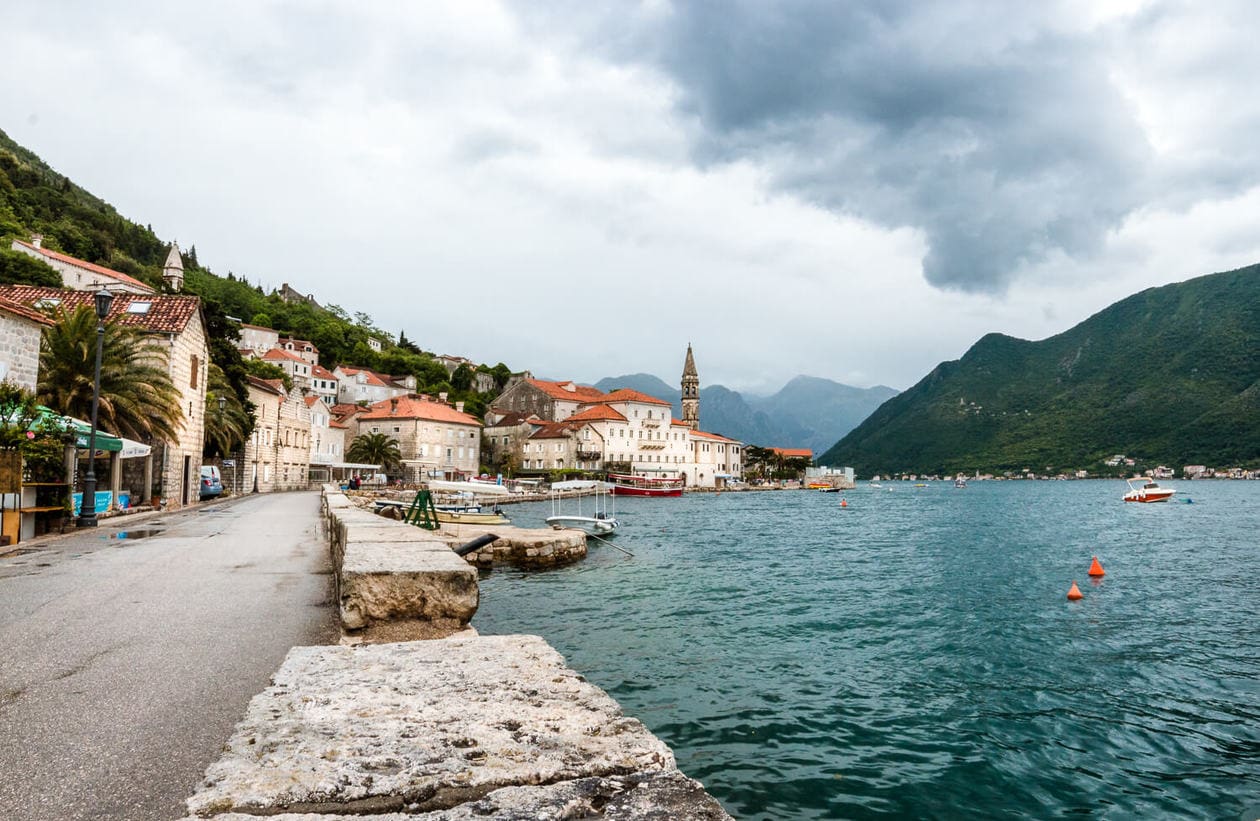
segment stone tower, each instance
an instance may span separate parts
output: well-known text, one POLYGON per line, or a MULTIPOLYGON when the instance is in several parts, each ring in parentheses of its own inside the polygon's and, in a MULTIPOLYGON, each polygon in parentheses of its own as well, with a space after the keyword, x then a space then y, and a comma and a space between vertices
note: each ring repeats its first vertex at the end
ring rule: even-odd
POLYGON ((691 430, 699 430, 699 378, 696 368, 690 343, 689 342, 681 383, 681 397, 683 421, 691 430))
POLYGON ((181 256, 177 243, 173 242, 171 248, 163 268, 163 279, 172 292, 181 292, 184 281, 184 270, 181 256))

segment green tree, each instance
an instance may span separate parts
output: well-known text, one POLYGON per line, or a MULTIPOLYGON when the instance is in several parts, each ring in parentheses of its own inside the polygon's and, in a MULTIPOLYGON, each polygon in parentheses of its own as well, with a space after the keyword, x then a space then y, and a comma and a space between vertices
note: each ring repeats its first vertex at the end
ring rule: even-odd
POLYGON ((383 433, 365 433, 356 437, 347 451, 346 456, 348 460, 355 462, 380 465, 387 473, 395 471, 401 466, 401 455, 397 442, 383 433))
MULTIPOLYGON (((175 440, 182 416, 178 390, 172 383, 165 366, 166 351, 162 346, 148 345, 140 329, 107 322, 104 327, 99 408, 100 428, 116 434, 142 440, 175 440)), ((97 317, 92 307, 84 305, 70 314, 60 308, 54 318, 55 324, 44 331, 40 356, 40 376, 37 393, 39 401, 61 414, 89 420, 93 396, 97 317)))
POLYGON ((62 277, 49 265, 22 252, 8 249, 0 249, 0 283, 13 284, 25 284, 54 287, 62 287, 62 277))
POLYGON ((222 369, 212 363, 208 369, 208 383, 204 456, 228 456, 236 451, 243 444, 253 425, 253 412, 238 398, 222 369), (221 396, 225 400, 221 410, 218 401, 221 396))

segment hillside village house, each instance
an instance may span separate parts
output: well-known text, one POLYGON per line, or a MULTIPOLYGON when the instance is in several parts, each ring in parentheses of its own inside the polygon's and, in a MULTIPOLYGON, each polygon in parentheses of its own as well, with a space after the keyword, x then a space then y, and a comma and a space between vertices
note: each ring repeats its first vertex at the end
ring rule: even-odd
POLYGON ((243 450, 243 464, 239 465, 244 481, 242 490, 247 491, 257 488, 258 492, 303 489, 309 485, 312 430, 311 413, 298 391, 287 392, 281 379, 271 380, 248 376, 248 396, 255 405, 255 429, 243 450))
POLYGON ((407 395, 415 391, 417 384, 415 377, 410 375, 395 378, 366 369, 343 366, 339 366, 332 372, 338 379, 337 404, 352 404, 365 403, 371 405, 386 399, 407 395))
MULTIPOLYGON (((166 501, 168 507, 178 507, 197 500, 205 429, 207 374, 209 355, 206 332, 199 297, 177 295, 169 296, 123 291, 116 292, 107 321, 141 329, 156 360, 160 361, 178 390, 181 410, 177 439, 169 442, 151 442, 158 476, 157 488, 144 488, 145 495, 151 492, 166 501)), ((93 306, 94 292, 23 285, 0 285, 0 297, 37 310, 74 310, 81 306, 93 306)))
POLYGON ((319 398, 329 408, 337 403, 338 381, 336 375, 322 366, 316 364, 311 367, 311 379, 310 390, 311 394, 319 398))
POLYGON ((355 416, 353 423, 355 435, 374 433, 384 434, 398 443, 404 469, 404 480, 413 482, 432 477, 450 477, 475 475, 480 467, 481 421, 463 411, 461 402, 453 407, 446 403, 410 394, 381 400, 355 416))
POLYGON ((238 346, 243 356, 251 358, 259 358, 267 352, 279 346, 279 333, 274 329, 242 323, 240 327, 238 346))
POLYGON ((314 366, 296 354, 276 347, 262 355, 261 360, 270 364, 280 367, 290 378, 295 389, 301 391, 311 388, 311 373, 314 366))
MULTIPOLYGON (((112 293, 154 294, 154 289, 145 283, 126 274, 43 247, 41 235, 34 235, 29 242, 13 240, 11 248, 40 260, 49 265, 62 276, 63 287, 75 290, 96 291, 107 287, 112 293)), ((178 262, 177 248, 172 246, 172 253, 178 262)), ((182 260, 179 265, 182 283, 182 260)), ((168 267, 172 264, 168 258, 168 267)))

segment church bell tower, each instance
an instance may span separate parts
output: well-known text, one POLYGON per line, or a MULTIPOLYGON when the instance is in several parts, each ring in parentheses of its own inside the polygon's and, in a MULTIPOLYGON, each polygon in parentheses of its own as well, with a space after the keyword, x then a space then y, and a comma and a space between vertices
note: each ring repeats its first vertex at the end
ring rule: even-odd
POLYGON ((689 342, 681 383, 682 421, 692 430, 699 430, 699 378, 694 361, 692 349, 689 342))

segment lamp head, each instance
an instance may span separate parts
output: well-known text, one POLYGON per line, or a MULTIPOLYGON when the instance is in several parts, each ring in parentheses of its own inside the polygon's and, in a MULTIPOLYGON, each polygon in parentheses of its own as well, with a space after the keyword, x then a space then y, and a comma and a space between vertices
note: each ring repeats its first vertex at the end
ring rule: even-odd
POLYGON ((226 397, 220 395, 217 400, 218 407, 221 412, 226 408, 227 401, 226 397))
POLYGON ((96 314, 99 320, 103 320, 108 316, 114 297, 114 296, 107 288, 103 288, 94 295, 96 314))

